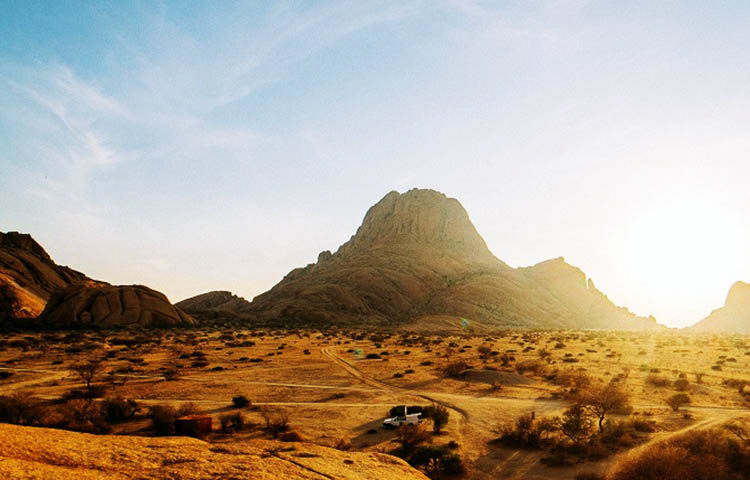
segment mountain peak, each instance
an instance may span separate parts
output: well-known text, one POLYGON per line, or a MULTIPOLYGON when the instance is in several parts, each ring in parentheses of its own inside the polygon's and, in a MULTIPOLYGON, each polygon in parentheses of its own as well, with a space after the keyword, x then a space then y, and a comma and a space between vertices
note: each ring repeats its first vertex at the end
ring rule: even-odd
POLYGON ((730 289, 726 299, 725 306, 738 306, 748 304, 750 301, 750 283, 739 281, 734 283, 730 289))
POLYGON ((402 194, 395 191, 390 192, 368 210, 360 227, 350 241, 342 246, 339 252, 344 253, 379 247, 387 247, 416 245, 435 248, 458 253, 483 256, 491 255, 484 241, 472 223, 466 211, 459 201, 434 190, 414 188, 402 194))
POLYGON ((49 255, 39 243, 35 241, 31 235, 14 231, 5 233, 0 232, 0 247, 4 247, 26 251, 43 260, 48 262, 52 261, 49 255))

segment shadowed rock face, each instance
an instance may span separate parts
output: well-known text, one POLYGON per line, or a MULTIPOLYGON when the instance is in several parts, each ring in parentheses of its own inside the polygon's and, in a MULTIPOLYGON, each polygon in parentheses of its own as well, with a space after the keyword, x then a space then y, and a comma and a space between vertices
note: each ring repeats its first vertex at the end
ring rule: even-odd
POLYGON ((192 318, 171 304, 163 294, 144 286, 134 285, 132 286, 74 286, 53 294, 38 321, 40 325, 49 328, 93 328, 150 327, 156 328, 190 326, 196 324, 192 318))
POLYGON ((57 265, 42 247, 30 235, 14 232, 0 233, 0 322, 4 317, 19 318, 34 318, 40 314, 51 294, 56 290, 78 284, 95 284, 99 283, 76 271, 64 266, 57 265))
POLYGON ((715 310, 707 317, 696 324, 691 329, 702 332, 733 333, 737 333, 750 334, 750 284, 745 282, 737 281, 730 289, 724 306, 715 310))
POLYGON ((241 306, 233 312, 251 315, 260 320, 297 326, 329 324, 356 326, 386 326, 407 325, 428 330, 436 326, 465 326, 464 317, 472 325, 484 327, 597 328, 637 329, 658 328, 653 318, 637 317, 626 309, 616 306, 589 281, 584 273, 559 258, 526 268, 513 269, 492 254, 458 201, 435 191, 414 189, 402 194, 391 192, 369 210, 355 235, 333 254, 327 251, 320 253, 317 263, 293 270, 269 291, 256 297, 249 306, 241 306))

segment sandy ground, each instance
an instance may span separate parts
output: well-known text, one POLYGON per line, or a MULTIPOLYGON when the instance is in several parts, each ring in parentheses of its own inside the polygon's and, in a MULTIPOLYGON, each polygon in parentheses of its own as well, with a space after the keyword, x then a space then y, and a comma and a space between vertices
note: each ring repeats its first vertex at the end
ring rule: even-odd
MULTIPOLYGON (((495 336, 439 337, 347 333, 200 331, 144 334, 138 342, 123 342, 129 334, 84 334, 65 339, 62 335, 22 335, 7 339, 0 351, 0 370, 12 372, 12 376, 0 381, 2 392, 22 392, 53 399, 81 383, 70 370, 71 364, 96 356, 105 356, 106 374, 99 379, 108 389, 107 395, 135 399, 143 405, 193 403, 213 416, 232 411, 231 398, 241 393, 251 399, 255 407, 288 411, 292 426, 309 442, 330 446, 346 436, 357 450, 368 452, 392 452, 394 432, 379 427, 391 406, 441 404, 450 409, 451 418, 444 432, 431 441, 438 446, 454 440, 469 466, 469 478, 572 478, 580 472, 607 472, 627 450, 604 459, 567 467, 551 468, 540 462, 545 452, 509 449, 492 443, 499 427, 530 411, 539 416, 559 415, 569 404, 560 396, 561 387, 544 378, 551 372, 583 372, 604 382, 618 375, 630 391, 634 417, 654 420, 658 429, 644 441, 657 441, 690 429, 711 427, 750 413, 747 402, 727 380, 750 382, 750 338, 737 336, 706 336, 612 332, 508 332, 495 336), (689 420, 667 408, 664 399, 677 391, 673 386, 657 387, 648 378, 658 376, 671 382, 682 376, 688 381, 687 392, 692 400, 689 420), (462 359, 474 367, 459 379, 447 379, 440 374, 440 366, 462 359), (523 361, 541 361, 541 351, 549 352, 544 361, 545 375, 519 374, 514 367, 523 361), (166 370, 176 371, 176 379, 165 380, 166 370), (504 355, 515 357, 506 366, 500 358, 504 355), (376 354, 381 358, 367 359, 367 354, 376 354), (205 366, 194 363, 205 358, 205 366)), ((258 438, 259 432, 228 436, 216 435, 208 440, 238 446, 258 438)), ((119 433, 145 433, 143 421, 119 426, 119 433)), ((258 409, 245 412, 250 421, 262 422, 258 409)))

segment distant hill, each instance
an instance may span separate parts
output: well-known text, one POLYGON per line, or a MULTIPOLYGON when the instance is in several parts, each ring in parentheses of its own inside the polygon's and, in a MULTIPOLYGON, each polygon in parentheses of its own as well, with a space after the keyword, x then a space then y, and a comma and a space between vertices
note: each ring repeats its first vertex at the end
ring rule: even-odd
POLYGON ((625 308, 616 306, 589 281, 582 271, 559 258, 543 262, 531 267, 514 269, 495 257, 489 250, 459 202, 436 191, 413 189, 403 194, 391 192, 369 209, 355 235, 335 252, 325 251, 320 254, 317 262, 291 271, 272 289, 256 297, 251 304, 232 307, 233 312, 251 316, 260 321, 293 326, 322 325, 360 326, 408 326, 425 330, 462 328, 477 329, 516 327, 554 328, 646 329, 660 328, 653 318, 638 317, 625 308))
POLYGON ((695 331, 702 332, 729 333, 735 333, 750 334, 750 284, 745 282, 737 281, 730 289, 725 302, 724 306, 715 310, 707 317, 690 328, 695 331))
POLYGON ((57 290, 80 284, 102 284, 79 272, 65 266, 57 265, 40 244, 29 235, 16 232, 0 233, 0 323, 6 320, 35 318, 42 312, 50 296, 57 290))

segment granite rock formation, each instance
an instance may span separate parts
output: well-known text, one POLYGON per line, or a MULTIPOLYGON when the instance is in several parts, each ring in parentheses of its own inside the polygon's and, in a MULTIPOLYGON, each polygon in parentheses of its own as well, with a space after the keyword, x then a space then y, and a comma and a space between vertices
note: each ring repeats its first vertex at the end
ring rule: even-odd
POLYGON ((733 333, 750 334, 750 283, 738 281, 730 288, 724 306, 715 310, 707 317, 691 327, 692 330, 701 332, 724 333, 733 333))
POLYGON ((406 326, 426 330, 474 327, 478 329, 517 327, 559 328, 647 329, 659 327, 653 318, 637 317, 626 309, 615 305, 588 280, 583 272, 559 258, 525 268, 511 268, 491 253, 459 202, 436 191, 415 189, 402 194, 391 192, 370 208, 355 235, 334 253, 321 252, 316 263, 293 270, 270 290, 256 297, 251 304, 232 310, 260 321, 293 326, 321 325, 364 326, 406 326))
POLYGON ((53 292, 73 285, 102 283, 91 279, 82 273, 67 267, 56 264, 42 246, 29 235, 16 232, 0 233, 0 321, 11 319, 27 319, 37 317, 43 310, 48 299, 53 292))
POLYGON ((149 328, 180 327, 196 325, 195 320, 178 308, 172 305, 164 294, 141 285, 123 286, 92 286, 78 285, 61 290, 52 295, 38 321, 39 325, 45 328, 65 329, 70 328, 117 328, 128 327, 149 328))

